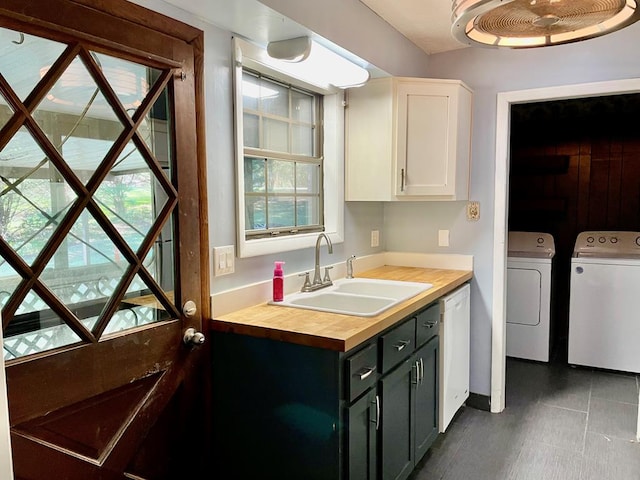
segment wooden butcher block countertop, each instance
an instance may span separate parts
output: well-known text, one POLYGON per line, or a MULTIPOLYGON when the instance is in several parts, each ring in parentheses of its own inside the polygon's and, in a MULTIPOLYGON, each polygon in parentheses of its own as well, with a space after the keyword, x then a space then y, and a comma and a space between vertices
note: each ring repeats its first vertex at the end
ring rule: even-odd
POLYGON ((380 333, 417 310, 429 304, 472 278, 472 271, 390 266, 383 266, 356 275, 357 278, 370 278, 430 283, 434 286, 426 291, 389 309, 374 317, 364 317, 329 313, 311 310, 271 305, 264 303, 223 315, 210 321, 211 330, 266 338, 339 351, 346 352, 380 333))

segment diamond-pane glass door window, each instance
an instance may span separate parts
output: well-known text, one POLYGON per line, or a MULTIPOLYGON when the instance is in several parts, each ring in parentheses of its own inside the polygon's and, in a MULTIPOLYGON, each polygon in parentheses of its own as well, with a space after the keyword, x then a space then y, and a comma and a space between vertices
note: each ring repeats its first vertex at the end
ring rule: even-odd
POLYGON ((4 325, 4 357, 8 360, 81 342, 98 342, 103 336, 178 317, 174 303, 175 271, 174 219, 177 208, 177 194, 172 182, 171 78, 174 72, 91 51, 74 44, 63 44, 0 27, 0 219, 0 304, 4 325))

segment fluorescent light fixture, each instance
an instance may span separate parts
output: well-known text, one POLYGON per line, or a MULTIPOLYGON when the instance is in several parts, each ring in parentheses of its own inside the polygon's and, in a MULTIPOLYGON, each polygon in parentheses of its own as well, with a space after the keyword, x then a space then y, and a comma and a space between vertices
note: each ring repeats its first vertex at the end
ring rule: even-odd
POLYGON ((321 85, 329 85, 340 88, 358 87, 363 85, 369 80, 369 71, 353 63, 337 53, 315 42, 308 37, 298 37, 292 39, 270 42, 267 48, 267 52, 272 61, 270 66, 296 78, 312 84, 321 85))
POLYGON ((477 46, 494 46, 516 48, 525 48, 549 46, 579 41, 607 34, 628 26, 640 19, 640 11, 636 0, 453 0, 452 33, 460 42, 477 46))

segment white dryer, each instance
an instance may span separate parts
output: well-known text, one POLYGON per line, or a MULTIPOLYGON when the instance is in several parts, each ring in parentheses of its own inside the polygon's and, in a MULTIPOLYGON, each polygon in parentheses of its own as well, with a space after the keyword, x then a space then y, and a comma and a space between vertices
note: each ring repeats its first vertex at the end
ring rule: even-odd
POLYGON ((553 237, 549 233, 529 232, 509 232, 508 241, 507 274, 507 291, 506 346, 507 356, 545 362, 549 361, 551 342, 551 307, 552 261, 555 254, 555 246, 553 237))
POLYGON ((640 373, 640 232, 591 231, 580 233, 577 238, 571 263, 571 277, 569 313, 569 331, 568 360, 570 364, 589 366, 606 369, 640 373))

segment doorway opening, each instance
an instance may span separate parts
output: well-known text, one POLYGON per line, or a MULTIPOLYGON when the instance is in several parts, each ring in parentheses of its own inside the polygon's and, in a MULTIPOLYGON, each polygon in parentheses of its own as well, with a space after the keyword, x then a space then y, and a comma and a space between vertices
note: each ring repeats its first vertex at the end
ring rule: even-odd
POLYGON ((491 407, 493 412, 501 412, 505 406, 506 342, 506 278, 507 234, 510 227, 509 218, 509 173, 511 162, 511 135, 515 126, 512 116, 512 107, 520 108, 522 104, 619 95, 640 93, 640 79, 622 80, 509 92, 498 94, 497 111, 494 232, 494 272, 492 342, 492 350, 491 407))

